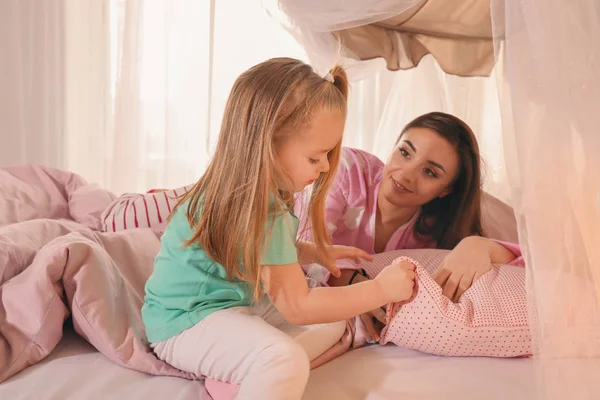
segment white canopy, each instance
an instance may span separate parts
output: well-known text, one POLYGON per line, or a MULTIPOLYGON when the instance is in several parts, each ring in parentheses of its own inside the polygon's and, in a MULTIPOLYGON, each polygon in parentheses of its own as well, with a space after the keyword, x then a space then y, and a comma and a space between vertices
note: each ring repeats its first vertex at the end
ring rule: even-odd
MULTIPOLYGON (((600 3, 596 0, 561 1, 509 0, 370 0, 279 0, 279 6, 269 10, 278 15, 307 51, 316 69, 324 72, 341 58, 349 68, 351 80, 368 77, 370 64, 361 60, 384 58, 388 70, 402 70, 417 67, 423 55, 431 54, 445 72, 463 76, 495 75, 501 119, 504 153, 512 201, 517 217, 520 243, 526 256, 530 317, 539 382, 539 399, 600 399, 600 72, 600 3)), ((384 120, 395 112, 390 104, 383 115, 384 120)))

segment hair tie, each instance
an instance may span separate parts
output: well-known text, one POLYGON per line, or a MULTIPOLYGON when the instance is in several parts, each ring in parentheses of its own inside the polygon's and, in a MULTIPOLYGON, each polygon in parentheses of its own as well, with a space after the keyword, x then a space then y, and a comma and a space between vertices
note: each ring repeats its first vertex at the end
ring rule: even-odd
POLYGON ((322 78, 332 83, 336 82, 335 81, 335 80, 332 74, 330 73, 332 72, 327 72, 327 74, 322 78))

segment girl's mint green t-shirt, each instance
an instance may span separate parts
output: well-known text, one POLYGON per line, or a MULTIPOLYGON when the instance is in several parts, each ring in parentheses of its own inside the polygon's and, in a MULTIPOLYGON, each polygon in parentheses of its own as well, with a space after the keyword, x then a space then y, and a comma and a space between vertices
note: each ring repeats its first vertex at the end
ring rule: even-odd
MULTIPOLYGON (((165 340, 190 328, 215 311, 240 306, 249 306, 253 296, 247 284, 238 280, 229 281, 223 266, 214 261, 196 244, 184 248, 184 243, 192 237, 193 233, 186 216, 187 204, 182 204, 174 213, 161 239, 161 248, 155 260, 153 272, 145 286, 145 302, 142 308, 142 316, 146 329, 146 335, 149 342, 154 343, 165 340)), ((296 237, 298 226, 298 220, 290 211, 276 217, 268 240, 264 248, 261 265, 283 265, 297 262, 296 237)), ((266 230, 270 228, 271 221, 267 222, 266 230)))

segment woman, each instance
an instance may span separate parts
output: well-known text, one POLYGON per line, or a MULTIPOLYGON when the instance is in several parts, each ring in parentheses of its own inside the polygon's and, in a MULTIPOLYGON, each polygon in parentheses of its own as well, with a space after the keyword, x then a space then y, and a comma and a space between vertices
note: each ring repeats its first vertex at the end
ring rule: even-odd
MULTIPOLYGON (((403 129, 386 164, 367 152, 346 148, 343 152, 338 172, 326 202, 325 219, 333 244, 357 247, 371 254, 401 249, 436 248, 453 250, 433 277, 444 289, 444 295, 456 302, 476 279, 490 269, 492 263, 518 263, 520 252, 518 246, 485 239, 481 221, 481 177, 479 148, 472 130, 458 118, 441 112, 434 112, 417 117, 403 129)), ((368 279, 350 270, 343 271, 341 278, 331 278, 325 268, 311 264, 306 274, 319 283, 339 286, 368 279)), ((295 213, 303 220, 304 206, 311 195, 309 188, 296 197, 295 213)), ((310 226, 306 226, 301 230, 300 239, 311 240, 310 226)), ((374 317, 383 322, 384 314, 381 310, 373 310, 374 317)), ((371 319, 363 316, 363 322, 371 319)))

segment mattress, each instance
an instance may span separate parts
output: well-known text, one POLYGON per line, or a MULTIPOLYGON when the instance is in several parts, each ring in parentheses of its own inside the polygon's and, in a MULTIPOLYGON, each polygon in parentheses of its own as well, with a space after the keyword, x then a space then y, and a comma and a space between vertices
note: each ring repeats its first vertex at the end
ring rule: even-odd
MULTIPOLYGON (((472 400, 530 399, 534 397, 533 360, 529 359, 456 358, 433 356, 391 345, 387 346, 372 346, 352 351, 312 372, 305 394, 304 399, 368 400, 385 399, 436 400, 450 399, 472 400)), ((188 381, 180 378, 156 377, 123 368, 111 362, 84 340, 68 329, 59 345, 45 360, 23 371, 0 385, 0 399, 7 400, 120 399, 124 398, 141 399, 197 400, 210 399, 201 382, 188 381)))

